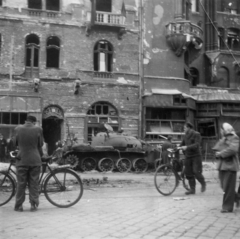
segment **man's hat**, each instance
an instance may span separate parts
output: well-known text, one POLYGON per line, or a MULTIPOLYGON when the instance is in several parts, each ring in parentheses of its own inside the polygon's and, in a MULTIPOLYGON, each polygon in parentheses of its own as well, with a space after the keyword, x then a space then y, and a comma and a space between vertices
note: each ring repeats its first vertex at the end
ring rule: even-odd
POLYGON ((35 116, 28 115, 27 117, 27 121, 34 122, 38 121, 37 120, 35 116))

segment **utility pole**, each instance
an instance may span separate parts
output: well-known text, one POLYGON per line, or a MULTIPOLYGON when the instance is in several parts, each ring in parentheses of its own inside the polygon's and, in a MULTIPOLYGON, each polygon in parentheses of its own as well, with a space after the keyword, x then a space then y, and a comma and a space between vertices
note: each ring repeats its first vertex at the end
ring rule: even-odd
POLYGON ((13 67, 13 50, 14 42, 14 38, 13 34, 11 38, 10 53, 10 63, 9 74, 10 78, 9 83, 9 90, 12 91, 12 83, 13 67))
POLYGON ((144 92, 144 76, 143 57, 143 0, 139 0, 139 125, 138 132, 139 138, 141 138, 142 140, 143 134, 143 101, 143 97, 142 99, 144 92))

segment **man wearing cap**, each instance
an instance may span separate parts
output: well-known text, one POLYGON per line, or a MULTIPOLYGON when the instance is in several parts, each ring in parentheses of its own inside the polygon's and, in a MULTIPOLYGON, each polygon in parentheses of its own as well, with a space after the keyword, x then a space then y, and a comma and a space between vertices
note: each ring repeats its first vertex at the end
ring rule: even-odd
POLYGON ((17 180, 18 182, 17 189, 15 206, 14 211, 23 211, 23 204, 25 200, 25 191, 27 184, 29 189, 29 198, 31 206, 30 211, 36 211, 39 204, 39 191, 38 187, 41 165, 41 148, 43 145, 43 137, 42 128, 36 125, 36 116, 28 116, 26 121, 24 125, 17 126, 15 129, 15 145, 18 146, 19 150, 17 157, 19 159, 16 163, 17 169, 17 180))
POLYGON ((204 192, 206 189, 206 183, 204 178, 202 174, 202 157, 200 148, 201 142, 201 137, 200 133, 194 130, 193 129, 193 125, 189 122, 188 122, 184 124, 184 130, 185 134, 183 140, 180 145, 180 149, 182 149, 185 155, 184 165, 185 167, 184 172, 189 182, 190 190, 185 193, 187 195, 191 194, 195 194, 196 180, 194 179, 196 179, 200 182, 201 186, 201 192, 204 192))

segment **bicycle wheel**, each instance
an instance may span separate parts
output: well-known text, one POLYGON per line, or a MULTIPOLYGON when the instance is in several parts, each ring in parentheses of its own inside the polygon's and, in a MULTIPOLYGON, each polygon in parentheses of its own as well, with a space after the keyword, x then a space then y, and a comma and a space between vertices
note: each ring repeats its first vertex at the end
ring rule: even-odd
POLYGON ((83 186, 81 178, 79 177, 77 173, 70 169, 64 168, 66 169, 59 169, 55 170, 50 174, 47 177, 44 183, 44 192, 45 196, 49 202, 55 206, 62 208, 66 208, 72 206, 78 202, 82 196, 83 192, 83 186))
POLYGON ((160 193, 165 196, 171 195, 177 187, 178 181, 176 173, 170 165, 162 165, 157 168, 157 169, 154 176, 154 180, 155 186, 159 193, 160 193))
POLYGON ((0 172, 0 206, 2 206, 9 202, 11 199, 15 194, 16 189, 16 185, 14 179, 9 174, 2 172, 0 172))

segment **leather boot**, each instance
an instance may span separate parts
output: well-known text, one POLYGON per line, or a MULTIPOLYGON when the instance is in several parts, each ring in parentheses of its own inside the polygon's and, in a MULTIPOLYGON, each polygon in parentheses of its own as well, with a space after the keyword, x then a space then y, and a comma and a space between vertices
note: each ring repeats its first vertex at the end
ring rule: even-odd
POLYGON ((37 207, 36 204, 32 203, 31 202, 31 206, 30 211, 32 212, 37 211, 37 207))
POLYGON ((195 194, 195 190, 196 184, 195 178, 188 178, 190 189, 190 190, 184 193, 187 195, 195 194))
POLYGON ((195 190, 191 189, 189 191, 185 192, 185 195, 195 194, 195 190))

